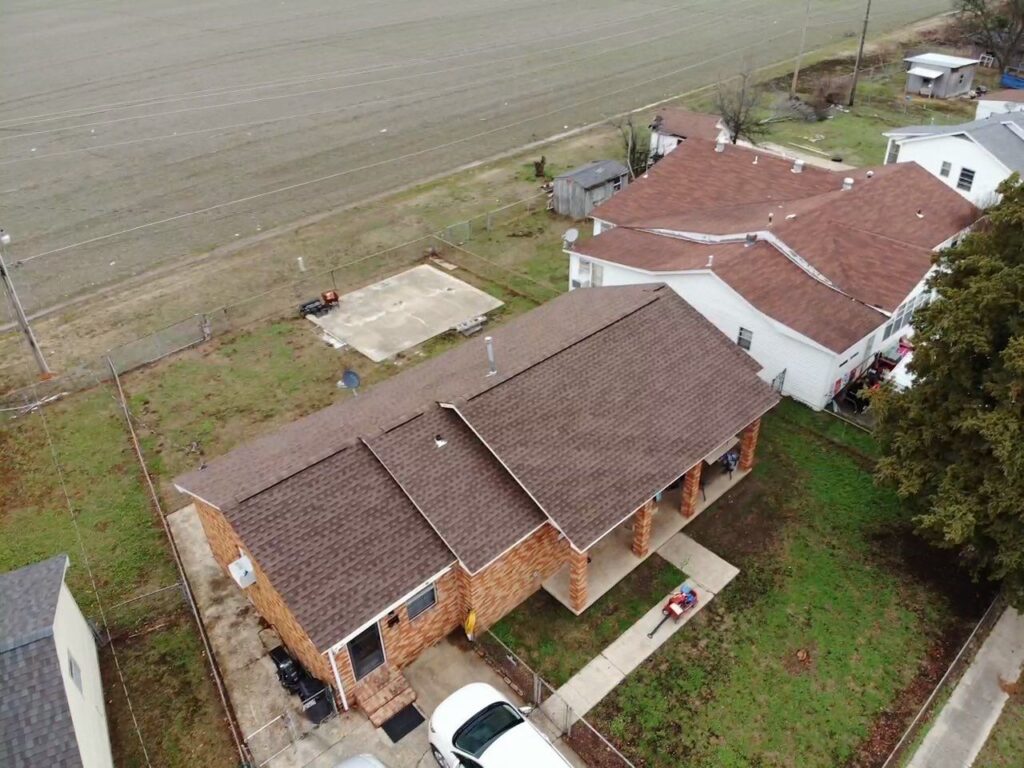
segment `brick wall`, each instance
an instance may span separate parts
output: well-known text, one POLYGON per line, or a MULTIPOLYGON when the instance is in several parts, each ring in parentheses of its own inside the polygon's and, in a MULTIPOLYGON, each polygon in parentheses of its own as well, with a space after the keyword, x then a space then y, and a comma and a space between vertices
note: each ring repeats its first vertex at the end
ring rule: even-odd
POLYGON ((527 539, 479 573, 473 576, 463 575, 465 606, 477 612, 477 633, 482 632, 508 613, 539 588, 542 582, 555 573, 567 561, 569 545, 551 525, 546 524, 527 539))
POLYGON ((216 560, 227 573, 227 565, 236 559, 240 549, 246 552, 252 562, 257 582, 243 591, 259 613, 279 634, 284 644, 312 675, 333 686, 334 680, 328 659, 318 651, 285 602, 250 552, 243 547, 240 539, 219 510, 196 499, 195 504, 203 527, 216 560))
POLYGON ((435 584, 438 603, 410 621, 405 604, 394 610, 399 620, 396 626, 388 627, 388 616, 380 620, 382 637, 389 663, 398 667, 403 667, 415 660, 421 651, 437 642, 462 624, 465 614, 463 599, 460 593, 456 567, 440 578, 435 584))

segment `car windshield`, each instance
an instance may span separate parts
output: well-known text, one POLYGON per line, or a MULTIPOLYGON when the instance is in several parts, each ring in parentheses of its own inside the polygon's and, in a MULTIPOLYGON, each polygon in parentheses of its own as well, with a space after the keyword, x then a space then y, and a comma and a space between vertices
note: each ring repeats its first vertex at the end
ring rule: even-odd
POLYGON ((523 718, 518 711, 505 702, 498 702, 487 707, 462 726, 454 735, 453 743, 456 748, 478 758, 500 735, 523 722, 523 718))

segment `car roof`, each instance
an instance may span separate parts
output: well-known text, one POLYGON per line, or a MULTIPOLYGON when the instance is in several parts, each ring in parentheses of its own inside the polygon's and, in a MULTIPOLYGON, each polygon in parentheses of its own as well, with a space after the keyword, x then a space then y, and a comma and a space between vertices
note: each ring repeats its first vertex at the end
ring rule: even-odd
POLYGON ((478 682, 467 685, 451 694, 436 707, 430 718, 432 725, 438 730, 451 735, 471 718, 489 705, 500 702, 512 703, 494 687, 486 683, 478 682))

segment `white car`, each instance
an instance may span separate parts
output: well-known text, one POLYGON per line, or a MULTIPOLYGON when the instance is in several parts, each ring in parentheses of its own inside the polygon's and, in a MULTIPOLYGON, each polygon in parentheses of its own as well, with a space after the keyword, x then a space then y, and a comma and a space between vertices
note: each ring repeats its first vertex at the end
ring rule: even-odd
POLYGON ((374 756, 367 754, 364 754, 349 758, 334 766, 334 768, 388 768, 374 756))
POLYGON ((520 710, 496 689, 485 683, 472 683, 453 693, 436 708, 429 721, 428 736, 432 753, 440 768, 565 768, 571 766, 554 747, 523 715, 530 710, 520 710))

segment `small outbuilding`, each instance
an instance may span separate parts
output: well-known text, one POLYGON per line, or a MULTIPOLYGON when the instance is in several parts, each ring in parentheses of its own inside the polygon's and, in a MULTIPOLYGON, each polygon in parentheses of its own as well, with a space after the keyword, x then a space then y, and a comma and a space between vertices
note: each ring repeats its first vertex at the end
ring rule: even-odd
POLYGON ((604 160, 592 162, 572 170, 555 178, 553 185, 553 197, 554 209, 557 213, 577 219, 586 218, 595 206, 610 198, 629 183, 629 172, 624 164, 613 160, 604 160))
POLYGON ((907 65, 906 92, 929 97, 945 99, 967 94, 971 91, 979 60, 937 53, 926 53, 903 59, 907 65))

